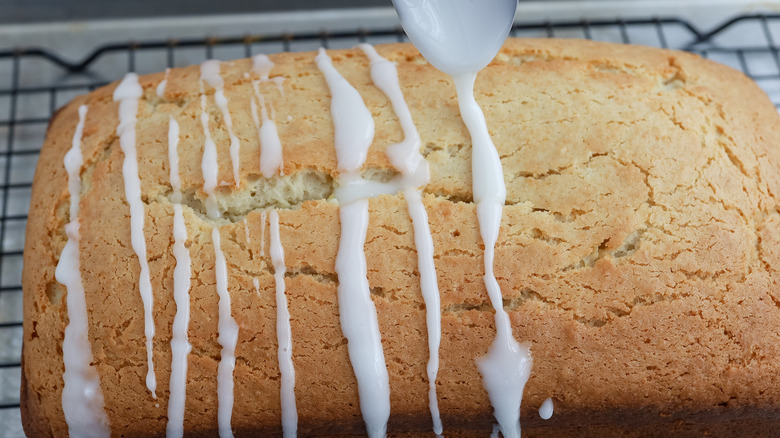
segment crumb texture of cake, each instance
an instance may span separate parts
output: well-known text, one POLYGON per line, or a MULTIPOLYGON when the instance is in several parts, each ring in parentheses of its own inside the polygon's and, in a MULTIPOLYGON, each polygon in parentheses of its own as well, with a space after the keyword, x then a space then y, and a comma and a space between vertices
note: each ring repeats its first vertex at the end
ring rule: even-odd
MULTIPOLYGON (((534 365, 522 399, 521 424, 526 436, 681 435, 772 435, 780 420, 780 115, 759 87, 739 72, 688 53, 587 41, 509 39, 493 62, 478 74, 474 91, 503 165, 507 194, 495 254, 495 272, 516 339, 529 343, 534 365), (538 409, 552 397, 554 416, 542 421, 538 409)), ((218 427, 218 370, 224 349, 219 334, 218 254, 224 256, 231 315, 237 326, 231 427, 236 436, 282 435, 282 379, 277 331, 277 268, 283 268, 299 436, 365 434, 358 388, 340 321, 336 260, 340 235, 339 173, 328 84, 311 51, 215 63, 222 82, 204 80, 200 65, 140 77, 135 139, 154 328, 151 360, 147 360, 144 302, 138 288, 142 267, 131 240, 131 213, 126 197, 115 83, 75 99, 59 111, 50 124, 35 176, 23 258, 24 326, 22 417, 28 437, 68 436, 63 409, 63 337, 69 321, 65 288, 54 275, 67 240, 71 196, 63 160, 80 128, 79 253, 93 367, 98 375, 108 422, 113 436, 163 436, 168 422, 174 337, 187 359, 183 406, 183 430, 186 436, 214 436, 218 427), (187 337, 173 328, 182 296, 173 285, 177 264, 187 252, 190 271, 187 337), (211 197, 203 188, 207 135, 215 144, 216 183, 211 197), (169 152, 172 119, 177 126, 177 168, 173 173, 169 152), (261 150, 280 158, 278 171, 263 167, 261 150), (154 364, 157 398, 147 388, 148 362, 154 364), (283 265, 272 250, 272 237, 281 243, 283 265), (79 107, 87 106, 80 126, 79 107)), ((487 436, 495 420, 475 359, 486 354, 495 334, 494 313, 483 283, 483 252, 472 189, 470 137, 460 117, 454 84, 407 44, 376 45, 376 53, 393 62, 431 174, 420 194, 431 232, 441 311, 440 361, 435 390, 446 436, 487 436)), ((386 430, 390 436, 430 435, 427 316, 407 191, 368 198, 368 223, 363 250, 389 383, 390 415, 386 430)), ((359 93, 373 121, 375 133, 358 176, 372 182, 392 182, 401 174, 388 157, 388 147, 405 140, 403 125, 387 95, 372 82, 369 53, 359 48, 327 51, 334 68, 359 93)))

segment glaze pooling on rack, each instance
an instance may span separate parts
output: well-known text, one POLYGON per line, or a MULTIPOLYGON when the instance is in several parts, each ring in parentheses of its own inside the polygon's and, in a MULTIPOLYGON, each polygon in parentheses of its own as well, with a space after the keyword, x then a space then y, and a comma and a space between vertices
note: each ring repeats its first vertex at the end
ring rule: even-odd
POLYGON ((228 106, 228 100, 224 94, 224 81, 220 73, 220 61, 216 60, 206 60, 201 65, 201 80, 204 81, 215 90, 214 95, 215 102, 222 114, 225 125, 227 129, 230 142, 230 147, 229 151, 231 159, 233 173, 234 183, 237 188, 240 184, 240 162, 239 158, 240 146, 240 142, 237 136, 233 133, 232 120, 228 106))
POLYGON ((218 323, 218 342, 222 348, 218 368, 218 425, 220 438, 233 437, 231 422, 234 398, 234 384, 233 375, 236 361, 235 352, 238 336, 238 326, 231 314, 231 299, 228 286, 227 262, 221 248, 219 229, 215 226, 212 230, 212 241, 214 246, 215 262, 216 287, 219 298, 218 307, 219 314, 218 323))
POLYGON ((178 145, 180 132, 178 123, 171 115, 169 119, 168 149, 170 168, 170 183, 173 190, 172 200, 174 212, 173 223, 173 254, 176 262, 173 273, 173 296, 176 308, 172 329, 171 350, 172 356, 169 389, 167 437, 182 437, 184 430, 183 425, 186 400, 186 388, 188 364, 188 356, 192 349, 191 345, 188 340, 188 331, 190 316, 191 260, 189 249, 186 247, 187 233, 181 202, 181 184, 179 173, 178 145))
POLYGON ((554 410, 554 406, 552 398, 547 398, 542 404, 539 409, 539 415, 543 420, 547 420, 551 418, 553 414, 554 410))
POLYGON ((153 316, 153 296, 147 257, 147 251, 144 233, 144 204, 141 198, 141 187, 138 166, 136 143, 136 122, 139 100, 143 94, 143 90, 138 81, 138 76, 134 73, 128 73, 114 91, 113 100, 119 102, 119 124, 117 132, 124 157, 122 169, 126 199, 130 210, 131 232, 131 245, 138 258, 140 266, 139 289, 143 304, 148 369, 145 383, 155 399, 156 397, 156 380, 153 362, 153 339, 155 332, 153 316))
POLYGON ((71 147, 64 157, 63 163, 68 176, 68 189, 70 197, 69 215, 70 221, 65 226, 67 241, 63 249, 55 270, 55 279, 66 287, 66 301, 68 324, 65 329, 62 347, 64 365, 62 397, 62 407, 70 436, 102 438, 110 436, 110 430, 104 407, 103 396, 97 371, 91 364, 93 359, 91 346, 88 336, 88 315, 84 288, 80 268, 80 235, 79 208, 83 159, 81 149, 82 137, 87 110, 87 106, 81 105, 78 110, 79 120, 74 133, 71 147))
POLYGON ((278 359, 281 377, 281 413, 284 438, 292 438, 297 436, 297 425, 298 417, 294 390, 295 384, 295 371, 292 356, 292 337, 290 319, 287 300, 285 293, 285 277, 286 269, 284 259, 284 250, 281 242, 279 228, 279 218, 277 210, 270 210, 270 254, 274 270, 277 319, 276 324, 278 347, 278 359))
MULTIPOLYGON (((390 410, 390 396, 389 381, 379 329, 376 309, 370 296, 364 247, 368 223, 368 199, 359 199, 339 206, 341 233, 335 267, 339 282, 337 288, 341 328, 346 339, 350 360, 357 380, 361 412, 370 437, 385 437, 390 410)), ((339 173, 337 184, 347 186, 350 182, 360 178, 358 173, 365 160, 374 135, 374 122, 359 93, 338 73, 324 49, 320 49, 315 59, 318 69, 323 73, 331 95, 331 112, 334 128, 334 137, 339 173)))
POLYGON ((428 221, 428 217, 417 185, 425 185, 429 179, 428 163, 420 152, 420 138, 401 90, 395 65, 378 54, 370 44, 361 44, 357 46, 364 52, 371 62, 371 80, 389 99, 402 127, 404 138, 402 142, 388 146, 386 153, 393 166, 401 173, 402 188, 407 204, 407 209, 413 224, 415 244, 418 256, 418 269, 420 273, 420 286, 426 308, 426 323, 428 334, 429 358, 427 366, 427 374, 429 385, 429 407, 432 418, 434 432, 438 435, 442 434, 443 428, 440 416, 436 388, 436 381, 439 365, 439 348, 441 340, 441 321, 440 298, 433 255, 433 241, 428 221))

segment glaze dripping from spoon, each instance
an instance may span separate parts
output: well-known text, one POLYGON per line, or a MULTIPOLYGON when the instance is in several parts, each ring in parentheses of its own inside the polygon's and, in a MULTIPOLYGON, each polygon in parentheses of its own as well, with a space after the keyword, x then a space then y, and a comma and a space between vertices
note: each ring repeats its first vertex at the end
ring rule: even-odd
POLYGON ((472 182, 481 237, 485 246, 484 259, 484 283, 495 311, 496 336, 486 355, 477 359, 477 364, 490 399, 501 433, 506 437, 520 437, 520 406, 524 387, 529 377, 532 364, 529 346, 516 342, 513 336, 510 317, 503 307, 502 293, 493 271, 495 246, 498 237, 506 191, 499 155, 490 137, 484 115, 474 96, 474 85, 478 72, 494 58, 507 36, 512 25, 517 4, 517 0, 493 0, 486 2, 470 0, 392 0, 406 33, 420 52, 434 67, 451 76, 455 83, 461 116, 472 138, 472 182))

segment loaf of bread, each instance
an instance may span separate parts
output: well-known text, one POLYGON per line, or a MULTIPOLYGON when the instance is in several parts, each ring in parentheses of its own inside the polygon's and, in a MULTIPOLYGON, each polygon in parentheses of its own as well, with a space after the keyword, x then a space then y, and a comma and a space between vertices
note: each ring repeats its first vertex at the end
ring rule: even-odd
MULTIPOLYGON (((478 75, 475 91, 503 165, 507 192, 494 268, 516 339, 529 345, 534 364, 522 398, 521 425, 529 436, 680 435, 773 435, 780 420, 780 117, 764 92, 739 72, 687 53, 583 41, 509 39, 495 60, 478 75), (551 397, 555 414, 545 422, 536 411, 551 397)), ((215 436, 226 408, 229 428, 237 435, 281 435, 283 382, 279 344, 280 282, 288 309, 298 433, 302 436, 365 434, 358 386, 340 321, 336 256, 342 231, 337 194, 340 185, 329 87, 313 53, 287 53, 178 69, 138 78, 139 86, 113 84, 78 98, 60 110, 51 122, 35 175, 24 257, 24 330, 22 416, 28 437, 68 435, 63 407, 65 327, 74 321, 64 277, 82 281, 89 354, 81 365, 94 372, 107 425, 114 436, 158 436, 170 426, 173 324, 183 303, 189 302, 187 369, 182 428, 187 436, 215 436), (173 287, 181 250, 190 256, 188 290, 173 287), (220 370, 230 362, 230 320, 237 329, 232 376, 220 370), (177 209, 186 227, 186 241, 173 235, 177 209), (233 382, 232 407, 225 408, 228 396, 220 376, 233 382), (84 161, 71 161, 70 179, 64 163, 75 147, 84 161), (150 362, 157 380, 154 396, 147 381, 150 362), (69 239, 74 260, 59 261, 69 239), (173 141, 179 163, 171 162, 173 141)), ((495 420, 475 359, 486 354, 495 334, 494 312, 483 285, 483 249, 472 194, 470 137, 460 117, 453 83, 425 61, 410 44, 376 46, 376 52, 397 64, 398 79, 430 170, 430 181, 420 189, 430 228, 440 301, 441 331, 436 396, 446 436, 487 436, 495 420)), ((390 436, 432 435, 428 377, 429 341, 415 235, 404 192, 371 195, 365 246, 367 278, 376 313, 390 389, 390 436)), ((373 140, 361 170, 363 178, 386 183, 399 175, 385 151, 405 138, 398 115, 386 96, 372 81, 367 53, 353 49, 327 51, 337 72, 359 93, 375 124, 373 140)))

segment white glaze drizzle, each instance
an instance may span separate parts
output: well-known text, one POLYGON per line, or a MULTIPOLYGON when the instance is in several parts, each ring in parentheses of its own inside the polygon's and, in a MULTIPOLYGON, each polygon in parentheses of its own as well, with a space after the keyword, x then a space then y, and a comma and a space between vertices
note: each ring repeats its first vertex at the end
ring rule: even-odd
POLYGON ((131 245, 138 258, 140 264, 139 287, 144 309, 144 316, 148 371, 146 378, 146 386, 156 399, 156 380, 153 362, 153 339, 155 332, 153 316, 153 296, 147 257, 147 251, 144 233, 144 204, 141 198, 141 187, 138 169, 136 142, 136 121, 139 99, 143 94, 143 90, 138 81, 138 76, 134 73, 128 73, 114 91, 113 100, 119 102, 119 125, 116 130, 120 140, 120 146, 124 155, 123 168, 123 176, 126 199, 130 210, 131 232, 131 245))
POLYGON ((251 244, 250 233, 247 219, 246 216, 243 220, 244 227, 245 233, 245 237, 247 245, 249 245, 251 244))
POLYGON ((362 178, 357 172, 340 175, 338 180, 338 184, 334 191, 334 195, 340 204, 348 204, 363 199, 370 199, 385 194, 396 194, 400 192, 405 185, 402 180, 403 176, 384 182, 369 180, 362 178))
POLYGON ((267 55, 263 54, 259 54, 252 57, 252 68, 254 72, 260 75, 261 80, 267 81, 271 79, 269 79, 270 73, 275 64, 273 63, 267 55))
POLYGON ((255 288, 256 292, 257 295, 260 296, 260 286, 259 279, 256 277, 254 277, 253 280, 253 284, 255 288))
POLYGON ((372 116, 358 92, 335 68, 325 50, 320 48, 315 60, 318 68, 323 74, 331 93, 331 111, 334 127, 334 137, 338 168, 341 173, 348 173, 355 174, 359 171, 366 159, 368 151, 374 135, 374 124, 372 116))
POLYGON ((551 418, 553 414, 554 410, 554 406, 552 398, 547 398, 542 404, 539 409, 539 415, 543 420, 547 420, 551 418))
POLYGON ((179 172, 178 144, 179 140, 180 130, 179 125, 171 115, 169 118, 168 142, 169 172, 169 179, 172 190, 172 199, 173 203, 181 203, 181 182, 179 172))
POLYGON ((64 365, 62 399, 62 406, 70 436, 93 437, 107 437, 111 435, 104 407, 103 396, 97 371, 91 364, 93 358, 88 333, 88 319, 84 288, 80 268, 80 254, 79 247, 80 237, 79 208, 81 181, 80 173, 83 162, 81 144, 87 108, 84 104, 78 108, 79 120, 72 141, 72 145, 64 158, 64 166, 68 175, 68 186, 70 198, 70 222, 64 227, 68 238, 55 269, 55 279, 65 286, 68 321, 65 331, 62 345, 64 365))
POLYGON ((204 145, 201 167, 202 174, 204 179, 203 190, 207 197, 205 204, 208 216, 213 219, 220 217, 221 213, 215 195, 215 190, 217 185, 218 173, 217 152, 216 145, 212 139, 209 127, 209 115, 206 110, 207 104, 207 100, 201 81, 201 94, 200 98, 201 104, 201 111, 200 118, 205 140, 204 145))
POLYGON ((372 81, 386 96, 390 102, 400 122, 405 139, 399 143, 388 146, 386 153, 393 166, 405 175, 413 175, 417 173, 419 168, 423 166, 427 177, 427 163, 420 152, 420 139, 409 109, 401 90, 395 64, 382 57, 371 45, 363 43, 357 46, 364 52, 371 62, 371 69, 370 73, 372 81))
POLYGON ((227 263, 221 248, 219 229, 215 226, 212 230, 212 238, 215 254, 215 264, 216 286, 219 298, 218 341, 222 348, 218 369, 218 425, 220 437, 233 437, 231 421, 234 398, 234 388, 233 373, 236 361, 235 352, 238 336, 238 326, 231 314, 231 300, 228 285, 227 263))
POLYGON ((161 98, 164 97, 166 87, 169 74, 170 70, 170 68, 166 68, 165 71, 163 80, 160 82, 156 88, 156 92, 157 96, 161 98))
POLYGON ((264 54, 259 54, 252 57, 253 65, 252 69, 255 73, 259 74, 262 82, 272 82, 276 84, 278 90, 283 97, 284 95, 284 91, 282 85, 285 77, 280 76, 270 78, 270 73, 275 64, 264 54))
POLYGON ((461 115, 471 135, 472 141, 472 179, 474 200, 477 204, 477 216, 484 247, 484 283, 495 312, 496 335, 486 355, 476 360, 503 436, 509 438, 520 438, 520 408, 524 387, 530 375, 532 363, 529 346, 519 344, 512 335, 511 321, 503 306, 502 294, 493 270, 495 246, 498 237, 506 191, 500 158, 489 134, 484 116, 474 97, 473 90, 476 73, 453 76, 457 91, 461 115))
MULTIPOLYGON (((247 246, 251 245, 252 241, 249 236, 249 223, 244 217, 244 233, 246 236, 246 242, 247 246)), ((260 280, 258 280, 256 276, 252 278, 252 283, 255 287, 255 291, 257 294, 257 296, 260 296, 260 280)), ((263 216, 265 216, 265 212, 263 212, 263 216)), ((265 220, 262 221, 265 223, 265 220)), ((251 248, 250 251, 251 254, 251 248)))
POLYGON ((427 375, 429 383, 429 407, 433 422, 433 430, 438 435, 442 434, 443 428, 439 412, 436 388, 436 381, 439 365, 439 349, 441 338, 441 324, 440 297, 433 255, 433 242, 427 215, 419 189, 408 184, 418 182, 424 185, 429 179, 428 164, 420 152, 420 138, 401 90, 395 64, 380 56, 370 44, 362 44, 358 46, 367 55, 371 62, 371 80, 389 99, 398 118, 404 133, 404 141, 388 146, 386 152, 393 166, 401 172, 403 189, 407 204, 407 208, 413 224, 415 244, 418 256, 418 269, 420 273, 421 290, 426 308, 426 322, 428 334, 429 358, 427 366, 427 375), (425 175, 421 178, 415 180, 415 175, 425 175))
MULTIPOLYGON (((216 286, 219 299, 218 306, 218 342, 222 348, 218 368, 217 384, 218 394, 218 428, 220 437, 233 437, 231 421, 234 399, 234 388, 233 373, 236 361, 235 352, 238 335, 238 326, 231 314, 231 302, 228 284, 227 262, 221 247, 219 228, 215 226, 212 230, 212 241, 214 245, 216 286)), ((211 137, 208 124, 209 118, 206 108, 206 97, 203 87, 204 80, 215 89, 215 99, 219 107, 220 101, 216 95, 222 90, 223 84, 219 71, 219 62, 214 60, 201 63, 201 121, 206 141, 205 142, 201 168, 204 179, 203 191, 207 194, 206 206, 208 216, 215 218, 221 217, 214 192, 217 184, 217 175, 218 171, 216 146, 211 137)), ((224 100, 223 116, 227 110, 227 101, 224 100)), ((239 159, 236 153, 234 164, 234 172, 239 159)), ((231 150, 233 144, 231 138, 231 150)))
POLYGON ((172 353, 169 389, 167 437, 183 437, 183 425, 186 400, 186 387, 188 363, 188 356, 192 348, 188 340, 188 330, 190 314, 191 258, 189 250, 186 246, 187 232, 181 202, 181 186, 178 163, 179 125, 171 115, 169 120, 168 147, 170 170, 170 183, 173 190, 172 200, 174 212, 173 225, 173 234, 174 238, 173 253, 176 263, 173 274, 173 295, 176 308, 172 329, 171 349, 172 353))
MULTIPOLYGON (((336 262, 336 271, 338 275, 338 297, 341 328, 348 342, 349 357, 357 380, 361 412, 370 437, 385 437, 390 410, 389 381, 378 324, 376 309, 370 296, 364 247, 368 223, 368 200, 359 199, 349 203, 340 205, 341 234, 336 262)), ((366 157, 374 135, 374 122, 359 93, 338 72, 323 48, 315 58, 317 66, 324 76, 331 93, 331 111, 334 127, 336 153, 341 180, 344 176, 359 178, 358 173, 366 157)))
POLYGON ((253 86, 256 98, 259 103, 261 113, 261 117, 258 117, 257 104, 254 98, 250 99, 250 107, 252 116, 257 129, 261 147, 260 162, 261 173, 266 179, 282 173, 282 167, 283 157, 282 148, 276 125, 273 119, 269 118, 264 96, 259 92, 259 81, 253 81, 253 86))
POLYGON ((228 107, 228 100, 224 94, 224 82, 220 72, 220 61, 216 60, 206 60, 201 65, 201 80, 206 82, 210 86, 215 89, 214 96, 215 102, 222 113, 224 122, 227 129, 230 140, 230 153, 235 187, 240 186, 240 175, 239 168, 240 162, 239 158, 240 146, 240 141, 233 131, 232 124, 232 119, 228 107))
POLYGON ((455 83, 461 116, 471 136, 472 144, 472 176, 473 192, 480 232, 484 245, 484 283, 495 312, 496 335, 487 354, 476 361, 490 399, 501 433, 508 438, 520 438, 519 416, 523 390, 530 374, 532 362, 528 345, 521 345, 513 338, 510 318, 503 306, 502 294, 494 273, 494 256, 506 194, 501 161, 489 134, 484 115, 474 97, 474 83, 478 72, 494 58, 508 34, 516 8, 517 2, 513 0, 478 2, 467 0, 432 0, 422 5, 414 0, 393 0, 406 32, 419 50, 435 67, 451 76, 455 83))
POLYGON ((429 383, 429 409, 432 416, 434 433, 440 436, 443 432, 443 427, 439 411, 436 387, 436 379, 439 367, 439 350, 441 339, 441 321, 440 298, 433 255, 434 251, 433 241, 429 226, 427 213, 419 190, 414 188, 404 190, 408 212, 413 222, 415 245, 418 257, 418 269, 420 273, 421 290, 426 308, 426 322, 428 334, 429 358, 427 366, 427 375, 429 383))
POLYGON ((278 211, 270 210, 270 254, 273 266, 276 290, 276 300, 277 320, 276 324, 278 345, 278 358, 281 377, 281 408, 283 435, 288 438, 297 436, 297 423, 298 417, 294 390, 295 382, 295 371, 292 359, 292 339, 290 319, 287 300, 285 293, 285 277, 286 269, 284 259, 284 250, 280 239, 278 211))
POLYGON ((500 429, 498 424, 494 424, 493 427, 492 431, 490 435, 491 438, 499 438, 500 436, 500 429))
POLYGON ((260 243, 261 241, 260 248, 260 256, 263 257, 265 256, 264 248, 265 242, 265 231, 266 217, 266 213, 265 211, 261 211, 261 226, 260 243))

